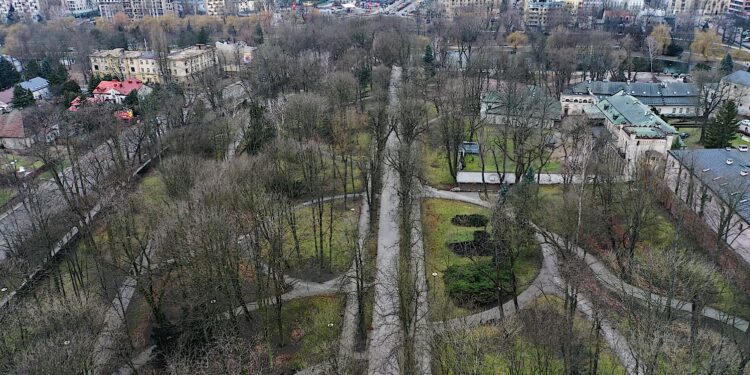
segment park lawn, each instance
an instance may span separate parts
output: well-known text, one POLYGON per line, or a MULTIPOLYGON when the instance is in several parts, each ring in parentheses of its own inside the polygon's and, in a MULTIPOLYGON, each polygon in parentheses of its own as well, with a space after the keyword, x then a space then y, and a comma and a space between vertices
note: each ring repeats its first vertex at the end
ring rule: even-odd
POLYGON ((316 281, 325 281, 334 276, 344 272, 350 267, 352 258, 351 237, 356 234, 356 229, 359 217, 360 202, 349 197, 345 207, 343 199, 338 199, 332 202, 325 202, 323 206, 324 236, 324 268, 320 264, 316 255, 316 239, 313 229, 313 215, 317 213, 317 209, 310 205, 295 210, 298 237, 300 244, 300 253, 297 257, 292 231, 288 228, 285 238, 286 250, 288 255, 291 275, 316 281), (331 205, 333 205, 333 233, 332 240, 333 246, 329 247, 329 226, 331 205))
MULTIPOLYGON (((483 228, 455 226, 451 223, 451 219, 457 214, 481 214, 487 216, 491 215, 489 209, 466 203, 439 199, 427 199, 422 202, 423 237, 426 261, 426 272, 429 285, 430 315, 430 320, 442 320, 469 315, 487 308, 482 306, 475 309, 468 309, 457 305, 448 297, 443 277, 447 268, 452 265, 459 265, 466 264, 479 260, 485 260, 491 257, 477 257, 473 260, 468 257, 461 257, 450 250, 447 244, 472 239, 473 232, 483 228), (438 277, 433 277, 432 273, 437 273, 438 277)), ((539 253, 535 252, 521 257, 516 263, 516 272, 518 279, 519 292, 523 290, 534 280, 539 270, 539 253)))
MULTIPOLYGON (((458 372, 488 375, 510 374, 525 375, 534 375, 540 372, 549 373, 564 373, 563 359, 561 354, 534 343, 532 339, 522 327, 510 346, 504 342, 506 333, 500 327, 492 325, 484 325, 469 329, 461 334, 451 337, 452 341, 449 346, 439 345, 447 351, 437 355, 458 356, 479 355, 480 361, 464 360, 458 372), (538 358, 545 358, 549 360, 543 364, 546 371, 537 368, 538 358), (513 372, 510 366, 512 362, 509 355, 515 357, 516 366, 521 372, 513 372), (503 348, 504 352, 492 351, 496 348, 503 348)), ((597 374, 608 375, 623 375, 628 374, 602 337, 601 351, 598 365, 597 374)), ((539 297, 531 307, 522 310, 521 314, 529 313, 534 309, 545 305, 553 307, 562 314, 562 301, 553 296, 539 297)), ((577 335, 582 336, 589 334, 591 324, 580 313, 576 313, 574 320, 574 330, 577 335)), ((438 373, 440 369, 434 359, 433 366, 433 372, 438 373)), ((555 321, 549 321, 548 324, 555 324, 555 321)), ((458 361, 453 363, 462 363, 458 361)))
POLYGON ((447 161, 443 153, 431 147, 421 147, 421 154, 425 181, 429 185, 437 188, 448 189, 456 184, 447 166, 447 161))
POLYGON ((336 350, 339 338, 345 301, 341 296, 329 295, 312 297, 292 300, 284 304, 282 308, 283 329, 287 332, 286 342, 288 347, 280 348, 285 353, 291 353, 288 359, 288 367, 294 370, 299 370, 329 360, 332 354, 337 354, 336 350))
POLYGON ((0 188, 0 206, 5 204, 9 202, 16 194, 16 190, 12 188, 0 188))
POLYGON ((741 135, 739 135, 736 139, 731 142, 731 145, 735 148, 736 148, 741 145, 745 145, 750 147, 750 137, 745 136, 741 135))

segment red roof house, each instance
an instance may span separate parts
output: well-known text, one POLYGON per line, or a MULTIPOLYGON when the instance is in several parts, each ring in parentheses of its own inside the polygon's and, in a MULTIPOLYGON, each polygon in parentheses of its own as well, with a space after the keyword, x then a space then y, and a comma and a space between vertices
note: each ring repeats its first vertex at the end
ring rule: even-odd
POLYGON ((0 115, 0 143, 3 148, 12 149, 22 149, 30 147, 33 142, 32 138, 27 133, 24 127, 24 111, 13 111, 8 114, 0 115))
POLYGON ((129 79, 125 81, 111 80, 113 81, 101 81, 93 91, 94 98, 95 98, 107 101, 111 101, 120 104, 128 94, 135 90, 139 93, 139 96, 147 95, 151 90, 151 89, 144 85, 142 81, 135 79, 129 79))

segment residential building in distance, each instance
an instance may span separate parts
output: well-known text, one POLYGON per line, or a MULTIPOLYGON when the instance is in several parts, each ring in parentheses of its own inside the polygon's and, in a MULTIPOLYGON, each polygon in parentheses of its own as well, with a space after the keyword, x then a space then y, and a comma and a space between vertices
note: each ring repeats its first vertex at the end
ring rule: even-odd
POLYGON ((149 86, 144 85, 142 81, 135 79, 128 79, 130 80, 120 81, 115 80, 111 81, 101 81, 93 91, 94 98, 103 102, 113 102, 117 104, 122 104, 124 100, 132 91, 136 91, 139 98, 142 98, 148 95, 152 90, 149 86))
POLYGON ((35 20, 41 16, 41 8, 39 0, 4 0, 0 2, 0 12, 5 18, 12 14, 15 19, 28 21, 35 20))
POLYGON ((227 3, 232 0, 205 0, 204 3, 206 10, 206 14, 210 16, 222 16, 228 14, 230 10, 227 3))
POLYGON ((118 12, 122 12, 132 19, 141 19, 145 17, 160 17, 169 14, 178 14, 173 0, 100 0, 98 5, 101 16, 105 18, 112 18, 118 12))
POLYGON ((587 81, 575 85, 565 90, 561 95, 560 102, 563 107, 563 115, 583 115, 586 108, 592 107, 600 100, 618 94, 623 94, 635 97, 642 103, 656 110, 659 114, 670 117, 683 117, 696 116, 698 109, 698 89, 694 84, 678 82, 664 83, 618 82, 587 81))
POLYGON ((675 15, 682 13, 690 12, 694 10, 698 13, 702 13, 702 15, 708 16, 722 14, 730 10, 730 4, 731 0, 708 0, 704 1, 694 0, 666 0, 667 13, 675 15))
POLYGON ((33 143, 33 138, 24 121, 25 115, 25 111, 19 111, 17 110, 0 116, 0 144, 4 148, 12 150, 21 150, 30 147, 33 143))
POLYGON ((480 107, 480 114, 485 121, 496 124, 504 124, 516 121, 529 120, 541 123, 545 127, 553 127, 561 121, 561 107, 559 102, 553 97, 547 94, 544 89, 534 86, 524 86, 516 88, 499 88, 503 91, 489 91, 482 96, 480 107))
MULTIPOLYGON (((23 88, 29 90, 32 92, 34 99, 39 100, 47 100, 51 98, 51 94, 49 90, 49 84, 46 79, 39 77, 35 77, 30 80, 21 82, 18 84, 23 88)), ((14 86, 1 92, 0 93, 0 102, 3 102, 9 105, 13 97, 14 86)))
POLYGON ((545 29, 551 25, 555 19, 560 19, 563 14, 566 10, 566 3, 561 1, 542 2, 537 1, 533 2, 526 2, 526 7, 523 15, 525 26, 545 29))
POLYGON ((98 10, 98 5, 96 0, 65 0, 64 4, 67 10, 71 15, 76 16, 80 16, 90 14, 98 10))
POLYGON ((205 45, 197 45, 183 49, 173 51, 166 57, 165 61, 160 61, 153 51, 128 51, 121 48, 110 50, 95 51, 90 56, 90 60, 93 74, 97 76, 111 75, 118 78, 122 81, 133 78, 146 83, 162 83, 168 80, 186 81, 193 76, 216 66, 216 53, 213 47, 205 45))
POLYGON ((730 0, 728 11, 730 13, 739 15, 746 16, 750 15, 750 0, 730 0))
POLYGON ((734 100, 737 105, 739 114, 745 116, 750 116, 750 73, 746 71, 736 71, 722 78, 721 84, 728 85, 727 98, 734 100))
POLYGON ((670 151, 667 159, 664 179, 672 192, 693 211, 748 263, 750 263, 750 153, 732 149, 694 149, 692 150, 676 150, 670 151))
POLYGON ((453 17, 460 13, 461 9, 464 8, 480 7, 486 9, 492 8, 499 11, 501 3, 501 0, 438 0, 438 3, 442 9, 448 17, 453 17))
POLYGON ((647 157, 647 162, 655 162, 665 158, 667 153, 671 148, 676 139, 680 142, 677 130, 652 112, 650 108, 631 95, 618 94, 598 101, 595 108, 591 108, 587 110, 591 117, 600 119, 610 135, 610 145, 622 160, 622 171, 625 176, 631 176, 637 164, 643 157, 647 157))
POLYGON ((245 42, 241 41, 233 42, 228 42, 217 41, 215 44, 217 61, 221 69, 226 72, 235 72, 239 71, 241 66, 249 64, 252 61, 253 53, 257 48, 252 46, 248 46, 245 42))

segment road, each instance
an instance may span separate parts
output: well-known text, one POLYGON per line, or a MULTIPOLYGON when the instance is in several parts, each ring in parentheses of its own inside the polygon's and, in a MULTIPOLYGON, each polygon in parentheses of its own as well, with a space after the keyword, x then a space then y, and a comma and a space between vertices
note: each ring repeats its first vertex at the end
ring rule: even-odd
MULTIPOLYGON (((398 203, 398 180, 396 171, 390 164, 384 161, 383 170, 383 188, 380 200, 378 238, 374 295, 374 306, 368 356, 368 375, 394 375, 399 373, 398 352, 400 337, 399 329, 397 277, 399 248, 398 203)), ((395 108, 398 104, 398 89, 401 78, 401 67, 392 67, 391 84, 389 95, 391 108, 395 108)), ((386 150, 389 154, 397 151, 398 141, 395 132, 392 132, 387 141, 386 150)))

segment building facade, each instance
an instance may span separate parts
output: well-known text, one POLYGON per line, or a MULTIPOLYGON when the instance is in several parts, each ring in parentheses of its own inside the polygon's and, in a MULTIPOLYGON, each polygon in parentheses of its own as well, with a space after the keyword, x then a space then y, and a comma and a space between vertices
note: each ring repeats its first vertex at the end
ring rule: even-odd
POLYGON ((501 4, 501 0, 440 0, 437 2, 448 17, 452 17, 458 15, 462 8, 473 8, 492 9, 499 11, 501 4))
POLYGON ((652 112, 650 108, 631 95, 615 95, 597 102, 596 108, 602 115, 603 124, 608 132, 611 145, 623 161, 623 175, 627 177, 632 175, 635 170, 637 164, 645 158, 649 163, 664 159, 674 143, 678 133, 674 128, 652 112))
POLYGON ((159 59, 153 51, 128 51, 121 48, 110 50, 96 51, 90 55, 90 59, 93 75, 102 77, 108 74, 121 80, 125 80, 134 78, 146 83, 162 83, 169 80, 175 80, 181 82, 187 81, 190 77, 216 67, 216 56, 214 48, 204 45, 198 45, 171 52, 165 59, 159 59))
POLYGON ((691 12, 695 10, 699 14, 701 13, 706 16, 722 14, 730 10, 731 2, 734 0, 706 0, 702 1, 698 0, 667 0, 666 3, 667 9, 667 13, 674 15, 681 13, 691 12))
POLYGON ((566 11, 566 3, 561 1, 554 1, 550 2, 526 2, 526 5, 524 13, 524 22, 527 27, 532 27, 544 29, 549 27, 551 24, 553 27, 566 11))
POLYGON ((561 119, 561 108, 558 101, 541 88, 529 85, 530 86, 510 86, 502 87, 497 91, 489 91, 482 96, 480 107, 480 114, 485 121, 493 124, 514 126, 523 122, 530 121, 533 126, 552 127, 558 125, 561 119))
POLYGON ((28 20, 26 21, 34 20, 40 16, 41 12, 41 5, 39 0, 2 0, 0 3, 0 13, 5 17, 11 16, 17 20, 28 20))
POLYGON ((729 151, 722 149, 696 149, 694 150, 678 150, 670 151, 666 163, 665 180, 671 191, 692 210, 732 248, 738 253, 745 262, 750 263, 750 153, 733 149, 729 151))
POLYGON ((659 114, 669 117, 687 117, 696 116, 698 111, 698 90, 695 84, 678 82, 668 83, 614 82, 586 81, 575 85, 565 90, 561 95, 560 101, 563 108, 563 115, 583 115, 586 109, 592 107, 601 100, 617 94, 631 95, 644 104, 656 110, 659 114))
POLYGON ((750 74, 746 71, 736 71, 722 78, 721 84, 727 85, 727 97, 735 101, 739 114, 745 116, 750 116, 750 74))
POLYGON ((100 0, 98 6, 100 15, 105 18, 112 18, 118 12, 122 12, 132 19, 141 19, 147 17, 160 17, 169 14, 177 14, 177 8, 173 0, 100 0))

